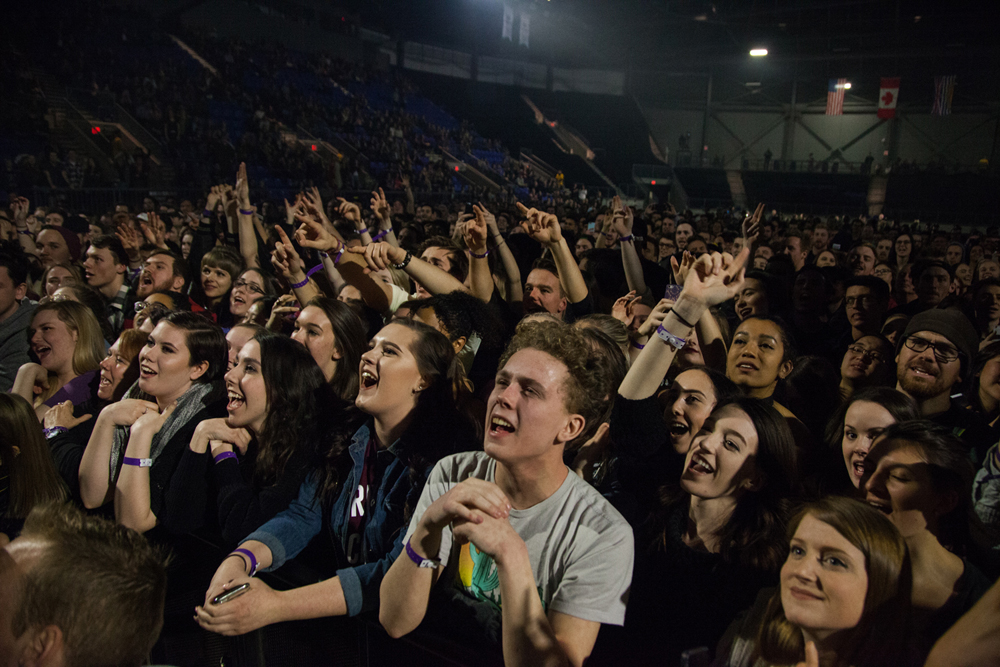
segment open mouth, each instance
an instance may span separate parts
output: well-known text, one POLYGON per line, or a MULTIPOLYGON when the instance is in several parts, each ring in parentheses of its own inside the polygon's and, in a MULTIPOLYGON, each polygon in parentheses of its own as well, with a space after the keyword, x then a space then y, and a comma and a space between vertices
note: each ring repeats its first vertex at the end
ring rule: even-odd
POLYGON ((38 345, 34 347, 35 356, 36 355, 40 361, 48 355, 51 351, 51 347, 43 345, 38 345))
POLYGON ((229 400, 227 406, 227 410, 230 412, 237 410, 245 404, 245 396, 231 389, 228 392, 228 396, 229 400))
POLYGON ((870 497, 866 499, 867 503, 874 508, 884 514, 889 515, 892 513, 891 505, 883 501, 870 497))
POLYGON ((153 277, 148 272, 143 272, 140 278, 140 285, 147 286, 152 286, 154 282, 153 277))
POLYGON ((738 363, 735 367, 737 371, 748 373, 755 372, 759 370, 757 366, 749 362, 744 361, 738 363))
POLYGON ((501 417, 493 416, 490 421, 489 431, 491 435, 501 435, 516 432, 516 427, 511 422, 501 417))
POLYGON ((239 304, 243 305, 247 302, 241 297, 235 294, 233 294, 232 299, 233 304, 239 304))
POLYGON ((741 320, 745 319, 752 314, 752 307, 743 307, 736 312, 741 320))
POLYGON ((671 436, 676 438, 687 435, 690 431, 688 424, 679 420, 674 420, 669 426, 669 432, 671 436))
POLYGON ((851 463, 851 469, 854 476, 859 479, 864 475, 865 470, 863 457, 855 457, 851 463))
POLYGON ((921 377, 933 378, 937 376, 937 372, 932 369, 922 365, 912 365, 908 368, 914 376, 921 377))
POLYGON ((106 373, 103 369, 100 374, 99 383, 99 387, 110 387, 112 384, 112 380, 106 373))
POLYGON ((366 370, 360 374, 361 388, 362 390, 374 388, 378 383, 378 377, 370 371, 366 370))
POLYGON ((692 460, 688 468, 690 470, 702 474, 711 474, 715 472, 714 467, 710 464, 706 458, 699 454, 695 454, 692 458, 692 460))
POLYGON ((156 376, 158 373, 151 367, 145 364, 140 364, 140 377, 147 379, 156 376))
POLYGON ((95 274, 89 271, 85 271, 84 274, 85 280, 89 281, 92 278, 97 274, 95 274))

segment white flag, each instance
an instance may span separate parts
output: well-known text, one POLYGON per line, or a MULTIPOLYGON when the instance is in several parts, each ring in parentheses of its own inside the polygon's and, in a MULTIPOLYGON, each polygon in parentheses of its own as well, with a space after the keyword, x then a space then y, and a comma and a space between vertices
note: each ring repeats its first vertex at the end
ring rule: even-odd
POLYGON ((505 5, 504 8, 502 32, 502 38, 512 41, 513 24, 514 16, 513 8, 509 5, 505 5))
POLYGON ((530 17, 528 14, 522 14, 521 16, 519 38, 519 44, 528 47, 529 45, 530 17))

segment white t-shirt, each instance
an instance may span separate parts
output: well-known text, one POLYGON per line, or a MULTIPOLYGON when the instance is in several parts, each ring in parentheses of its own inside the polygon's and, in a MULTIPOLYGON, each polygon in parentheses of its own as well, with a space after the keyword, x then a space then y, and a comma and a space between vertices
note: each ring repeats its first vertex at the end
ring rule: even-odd
MULTIPOLYGON (((552 496, 530 508, 510 511, 509 523, 525 542, 543 607, 585 620, 616 625, 623 625, 633 568, 634 542, 631 527, 606 499, 570 470, 565 481, 552 496)), ((443 530, 438 558, 445 567, 441 585, 451 585, 473 598, 500 608, 499 576, 492 558, 471 544, 455 545, 450 527, 443 530)), ((496 461, 483 452, 466 452, 444 458, 435 465, 425 486, 405 538, 409 539, 426 509, 460 481, 473 477, 495 482, 496 461)))

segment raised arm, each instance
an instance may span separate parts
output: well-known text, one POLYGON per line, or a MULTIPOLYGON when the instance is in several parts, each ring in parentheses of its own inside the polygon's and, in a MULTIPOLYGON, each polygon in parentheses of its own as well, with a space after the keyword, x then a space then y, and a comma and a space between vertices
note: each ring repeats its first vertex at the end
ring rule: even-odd
MULTIPOLYGON (((706 309, 696 323, 695 330, 705 363, 705 365, 725 372, 728 351, 723 338, 721 329, 710 309, 706 309)), ((684 251, 680 264, 674 256, 670 260, 673 272, 679 283, 683 285, 688 274, 694 263, 694 258, 689 252, 684 251)))
POLYGON ((132 427, 124 455, 125 460, 115 488, 114 499, 115 516, 118 523, 141 533, 145 532, 156 526, 157 518, 151 508, 150 485, 150 465, 132 463, 136 461, 144 462, 149 460, 153 436, 158 432, 175 408, 175 405, 170 405, 161 412, 149 410, 139 417, 132 427))
POLYGON ((623 265, 629 289, 634 291, 642 298, 652 298, 652 294, 646 284, 640 258, 635 245, 633 233, 634 213, 631 208, 622 206, 620 198, 615 196, 613 202, 614 207, 612 225, 619 235, 619 244, 621 249, 623 265))
POLYGON ((303 216, 299 218, 302 224, 295 233, 295 238, 302 247, 308 247, 328 254, 335 261, 337 270, 346 282, 358 288, 366 304, 380 313, 387 313, 392 297, 391 289, 385 282, 371 277, 363 253, 363 249, 352 249, 361 253, 350 252, 321 224, 311 217, 303 216))
POLYGON ((470 268, 469 273, 472 294, 488 304, 495 287, 489 265, 488 256, 489 252, 487 244, 487 226, 484 209, 474 205, 473 209, 475 214, 474 218, 460 224, 465 243, 470 253, 470 268))
POLYGON ((393 246, 399 247, 398 241, 394 232, 391 220, 391 210, 384 193, 381 187, 376 191, 372 191, 371 208, 379 222, 381 231, 378 233, 382 238, 372 240, 383 240, 393 246))
POLYGON ((145 412, 159 410, 155 403, 134 399, 123 399, 104 408, 99 415, 87 446, 81 460, 79 472, 80 491, 82 500, 87 510, 103 506, 111 499, 111 480, 110 459, 114 441, 115 426, 131 426, 145 412))
POLYGON ((362 217, 360 207, 354 203, 348 202, 342 197, 336 198, 340 203, 338 206, 338 211, 340 215, 353 224, 360 237, 362 244, 366 246, 372 243, 372 236, 369 229, 366 227, 362 217))
POLYGON ((310 276, 306 275, 305 267, 301 259, 287 235, 281 227, 276 225, 275 229, 279 236, 279 240, 272 254, 271 262, 277 272, 287 280, 300 304, 304 304, 315 297, 321 295, 320 291, 312 281, 310 276))
POLYGON ((37 248, 34 239, 34 233, 29 229, 28 220, 28 212, 30 207, 30 203, 28 199, 24 197, 16 197, 13 201, 11 207, 14 217, 14 224, 16 228, 18 241, 25 253, 32 254, 36 254, 37 248))
POLYGON ((248 180, 245 163, 241 162, 239 168, 236 182, 235 193, 237 204, 240 252, 249 268, 260 268, 257 239, 254 224, 254 210, 251 204, 249 196, 248 180))
POLYGON ((540 212, 533 208, 529 209, 519 202, 518 207, 525 219, 521 225, 530 236, 550 250, 558 271, 560 280, 570 303, 578 303, 587 298, 589 291, 578 266, 566 241, 562 234, 558 219, 553 215, 540 212))
POLYGON ((432 294, 441 294, 456 291, 469 292, 464 284, 447 272, 417 257, 402 248, 394 247, 384 242, 378 242, 361 248, 357 247, 348 248, 348 252, 363 257, 371 271, 380 271, 390 267, 401 268, 414 280, 432 294))
POLYGON ((494 215, 480 203, 479 207, 483 210, 490 236, 494 242, 494 251, 498 253, 506 274, 507 286, 507 295, 506 302, 511 303, 519 303, 523 301, 523 283, 518 265, 504 238, 500 232, 494 215))
POLYGON ((685 280, 683 289, 677 301, 666 314, 662 323, 637 357, 619 388, 619 395, 628 399, 642 399, 654 395, 679 348, 690 334, 694 324, 713 306, 732 298, 739 292, 743 284, 744 266, 749 255, 749 249, 745 247, 735 259, 728 254, 715 253, 703 255, 695 261, 685 280))

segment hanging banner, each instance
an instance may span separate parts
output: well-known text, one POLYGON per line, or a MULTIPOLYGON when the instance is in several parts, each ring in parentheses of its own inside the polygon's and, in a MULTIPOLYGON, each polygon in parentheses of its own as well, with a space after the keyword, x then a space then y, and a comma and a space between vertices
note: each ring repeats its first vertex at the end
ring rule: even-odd
POLYGON ((895 117, 897 103, 899 92, 900 78, 883 78, 881 80, 878 104, 877 116, 882 119, 890 119, 895 117))
POLYGON ((521 16, 519 36, 519 44, 527 47, 529 46, 530 16, 527 14, 522 14, 521 16))
POLYGON ((513 27, 514 15, 513 8, 509 5, 504 5, 502 32, 502 39, 506 39, 512 41, 513 37, 513 27))

